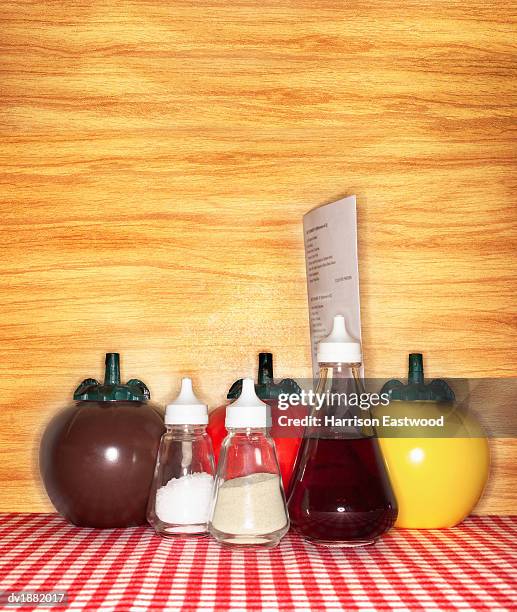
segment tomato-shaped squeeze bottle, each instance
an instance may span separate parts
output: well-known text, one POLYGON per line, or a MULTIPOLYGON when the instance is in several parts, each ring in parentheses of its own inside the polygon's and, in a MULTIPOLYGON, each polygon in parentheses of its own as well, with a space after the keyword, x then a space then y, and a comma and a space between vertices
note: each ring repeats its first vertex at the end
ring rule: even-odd
POLYGON ((320 375, 316 390, 318 401, 311 411, 311 417, 319 420, 315 425, 307 428, 300 449, 293 477, 288 504, 292 527, 305 538, 317 544, 332 546, 349 547, 370 544, 394 525, 397 514, 397 506, 383 459, 373 431, 342 423, 355 422, 354 417, 369 417, 368 413, 344 399, 364 392, 360 372, 362 358, 360 343, 348 335, 344 316, 336 315, 331 333, 319 343, 317 351, 320 375))
POLYGON ((395 527, 428 529, 452 527, 462 521, 473 509, 481 496, 488 478, 490 461, 488 441, 481 426, 470 412, 456 402, 454 393, 443 379, 435 379, 425 384, 422 353, 409 354, 408 384, 393 379, 385 384, 381 391, 390 395, 390 405, 374 408, 374 415, 382 422, 377 431, 381 447, 388 466, 400 510, 395 527), (419 419, 444 424, 437 427, 384 425, 384 420, 401 422, 407 418, 416 423, 419 419))
POLYGON ((158 406, 151 404, 149 390, 141 380, 133 379, 122 385, 120 377, 120 359, 118 353, 107 353, 105 364, 105 378, 103 384, 91 378, 84 380, 74 393, 74 403, 56 415, 49 423, 43 435, 40 447, 40 470, 47 493, 57 510, 69 521, 80 526, 102 528, 128 527, 145 524, 147 502, 152 482, 156 455, 164 426, 158 406))

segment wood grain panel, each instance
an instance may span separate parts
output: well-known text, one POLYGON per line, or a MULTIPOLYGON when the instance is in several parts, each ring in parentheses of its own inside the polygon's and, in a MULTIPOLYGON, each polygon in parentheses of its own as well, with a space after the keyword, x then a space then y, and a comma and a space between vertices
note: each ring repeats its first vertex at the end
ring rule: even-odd
MULTIPOLYGON (((517 375, 515 153, 515 2, 367 1, 224 1, 88 0, 69 2, 6 1, 2 4, 0 105, 1 111, 0 192, 2 211, 0 298, 0 510, 41 510, 50 508, 37 479, 37 438, 51 415, 67 401, 80 378, 99 375, 104 351, 122 352, 124 376, 144 378, 160 403, 172 397, 181 374, 191 373, 202 396, 216 406, 235 377, 254 373, 257 350, 269 349, 275 352, 278 376, 309 374, 310 361, 301 217, 310 208, 353 192, 358 195, 360 269, 366 369, 371 376, 403 375, 407 351, 424 350, 429 375, 510 376, 517 375)), ((479 512, 517 512, 515 443, 502 440, 494 444, 494 475, 479 512)))

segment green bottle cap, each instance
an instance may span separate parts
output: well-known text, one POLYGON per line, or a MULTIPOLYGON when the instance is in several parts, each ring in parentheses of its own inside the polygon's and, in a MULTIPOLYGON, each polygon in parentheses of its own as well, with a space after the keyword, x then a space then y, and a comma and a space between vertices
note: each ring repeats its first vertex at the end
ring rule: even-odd
POLYGON ((107 353, 105 361, 105 377, 103 385, 93 378, 85 379, 74 392, 74 400, 79 401, 137 401, 142 402, 150 399, 150 392, 146 385, 141 381, 137 379, 131 379, 125 384, 121 384, 120 371, 120 355, 117 353, 107 353))
POLYGON ((384 384, 380 393, 387 393, 391 400, 418 401, 453 402, 455 398, 454 392, 444 379, 434 379, 427 384, 424 381, 423 354, 419 353, 413 353, 409 355, 408 384, 404 385, 400 380, 391 380, 384 384))
MULTIPOLYGON (((279 395, 283 393, 290 394, 301 394, 301 389, 297 383, 292 379, 284 379, 277 383, 274 382, 273 369, 273 357, 272 353, 263 353, 259 353, 258 376, 258 383, 255 384, 255 392, 261 400, 278 400, 279 395)), ((242 388, 242 378, 233 383, 227 395, 227 399, 234 400, 240 396, 242 388)))

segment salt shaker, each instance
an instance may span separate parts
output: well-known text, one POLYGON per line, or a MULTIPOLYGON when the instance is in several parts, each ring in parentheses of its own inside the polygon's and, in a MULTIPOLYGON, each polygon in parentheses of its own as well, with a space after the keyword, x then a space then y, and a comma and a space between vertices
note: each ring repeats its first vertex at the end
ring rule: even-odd
POLYGON ((206 430, 208 419, 207 406, 199 401, 192 390, 192 382, 190 378, 183 378, 180 393, 176 400, 166 407, 165 418, 166 431, 161 439, 156 464, 153 483, 148 504, 147 519, 157 532, 163 536, 206 535, 215 471, 212 444, 206 430))
POLYGON ((242 392, 238 399, 227 407, 225 423, 228 434, 222 444, 213 496, 209 528, 210 532, 220 543, 234 545, 259 545, 269 547, 275 546, 289 529, 289 522, 274 441, 269 434, 271 423, 271 408, 256 396, 253 378, 245 378, 242 383, 242 392))

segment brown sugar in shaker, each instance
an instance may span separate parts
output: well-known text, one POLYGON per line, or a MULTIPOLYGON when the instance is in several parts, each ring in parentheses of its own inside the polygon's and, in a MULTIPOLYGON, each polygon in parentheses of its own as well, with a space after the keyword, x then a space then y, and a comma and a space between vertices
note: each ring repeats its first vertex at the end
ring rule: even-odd
POLYGON ((147 502, 152 482, 157 451, 164 426, 158 407, 150 403, 150 391, 140 380, 132 379, 125 384, 120 382, 120 358, 118 353, 107 353, 106 358, 105 380, 103 384, 93 379, 85 379, 74 393, 75 402, 54 417, 45 430, 40 447, 40 471, 47 492, 56 509, 69 521, 79 526, 103 528, 125 527, 145 524, 147 502))

